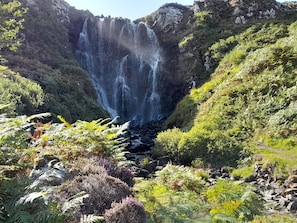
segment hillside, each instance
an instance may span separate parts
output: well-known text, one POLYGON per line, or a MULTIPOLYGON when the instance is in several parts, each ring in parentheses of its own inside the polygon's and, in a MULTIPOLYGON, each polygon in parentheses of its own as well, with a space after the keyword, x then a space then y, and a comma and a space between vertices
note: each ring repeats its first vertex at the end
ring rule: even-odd
POLYGON ((75 121, 79 119, 90 120, 101 117, 107 117, 107 113, 98 105, 96 93, 90 81, 86 72, 80 67, 73 54, 67 30, 61 21, 54 9, 51 1, 45 1, 38 0, 34 1, 21 1, 23 7, 27 7, 28 11, 24 16, 25 21, 23 25, 25 29, 21 30, 22 44, 16 52, 7 51, 0 54, 6 59, 5 65, 15 72, 17 72, 22 76, 39 84, 42 90, 43 95, 39 105, 34 108, 23 110, 17 107, 27 106, 24 98, 13 110, 19 114, 25 114, 29 115, 37 113, 50 111, 54 115, 61 115, 71 122, 75 121))
MULTIPOLYGON (((178 151, 186 151, 184 157, 177 158, 183 163, 189 163, 197 157, 213 165, 237 164, 241 154, 255 153, 264 159, 268 156, 273 165, 280 164, 281 168, 289 167, 294 168, 296 143, 296 115, 295 110, 296 66, 296 54, 295 39, 296 25, 294 16, 269 20, 254 20, 235 29, 233 25, 228 25, 228 19, 223 20, 212 29, 213 21, 209 18, 209 23, 205 22, 209 15, 204 12, 197 12, 195 24, 204 23, 205 28, 200 25, 195 25, 192 32, 187 35, 189 39, 180 44, 185 48, 192 49, 195 43, 200 42, 201 33, 212 30, 222 34, 222 29, 229 31, 229 35, 222 39, 220 35, 214 35, 195 50, 204 52, 208 59, 208 68, 203 72, 212 71, 209 76, 209 80, 198 88, 194 89, 179 102, 174 112, 165 122, 165 128, 175 127, 174 131, 180 131, 176 139, 176 147, 166 148, 162 141, 166 144, 166 133, 169 138, 171 129, 160 134, 157 149, 158 153, 163 150, 173 154, 178 151), (287 160, 287 156, 293 159, 287 160)), ((201 82, 197 81, 202 72, 197 71, 196 80, 199 86, 201 82)), ((189 62, 184 60, 179 67, 185 66, 189 62)))
MULTIPOLYGON (((216 0, 194 1, 193 6, 185 6, 174 3, 165 4, 156 11, 134 22, 126 19, 94 16, 90 12, 77 10, 62 0, 21 0, 24 11, 24 28, 18 33, 21 44, 16 51, 12 51, 0 43, 0 222, 53 222, 106 223, 213 222, 296 223, 297 203, 297 26, 296 3, 292 2, 281 4, 273 0, 254 1, 216 0), (106 117, 114 117, 121 114, 123 123, 115 123, 106 117), (155 130, 150 128, 150 124, 163 128, 154 140, 155 130), (140 133, 131 128, 133 121, 140 133), (155 143, 149 151, 152 139, 155 143), (135 151, 126 149, 135 146, 135 151), (132 151, 132 156, 126 155, 132 151)), ((5 11, 5 3, 0 3, 0 10, 5 11)))
MULTIPOLYGON (((253 25, 239 35, 232 36, 213 45, 209 49, 210 57, 219 61, 219 65, 212 74, 210 80, 199 88, 192 90, 177 106, 176 110, 166 121, 165 126, 174 126, 180 128, 184 133, 179 142, 180 149, 193 139, 202 137, 207 141, 206 137, 226 137, 227 142, 235 142, 243 149, 244 145, 255 146, 259 148, 284 148, 278 152, 292 151, 296 147, 295 128, 296 119, 295 108, 296 69, 295 34, 296 23, 287 24, 276 22, 266 24, 257 23, 253 25), (229 52, 226 55, 226 48, 229 52)), ((223 152, 225 146, 223 143, 221 148, 212 148, 216 151, 213 155, 223 158, 219 151, 223 152)), ((197 145, 193 148, 199 148, 199 139, 197 145)), ((226 157, 226 161, 231 161, 230 157, 226 157)), ((209 159, 207 153, 205 158, 209 159)))

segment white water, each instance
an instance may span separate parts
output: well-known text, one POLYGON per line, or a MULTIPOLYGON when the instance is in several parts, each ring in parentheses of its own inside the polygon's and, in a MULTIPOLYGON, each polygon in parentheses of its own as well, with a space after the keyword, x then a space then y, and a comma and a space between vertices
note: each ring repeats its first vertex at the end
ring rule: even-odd
POLYGON ((78 47, 76 54, 82 66, 89 74, 98 95, 98 101, 110 114, 112 118, 119 116, 121 121, 134 121, 135 124, 143 124, 150 121, 157 120, 161 117, 160 98, 158 91, 158 81, 160 64, 162 60, 158 41, 154 32, 142 23, 136 24, 128 20, 106 18, 102 18, 95 21, 86 20, 79 38, 78 47))

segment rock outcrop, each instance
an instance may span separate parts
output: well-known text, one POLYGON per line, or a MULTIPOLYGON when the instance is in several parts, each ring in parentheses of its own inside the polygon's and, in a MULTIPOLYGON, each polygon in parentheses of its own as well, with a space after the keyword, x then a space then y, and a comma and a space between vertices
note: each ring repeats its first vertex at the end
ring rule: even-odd
POLYGON ((151 25, 152 28, 156 28, 163 31, 167 33, 168 32, 175 33, 177 30, 178 25, 182 20, 186 11, 188 10, 188 7, 176 4, 166 4, 161 7, 154 13, 151 15, 151 19, 155 22, 151 25))
POLYGON ((66 2, 63 0, 52 0, 54 10, 58 13, 57 14, 63 23, 68 23, 70 22, 69 11, 70 5, 66 2))
POLYGON ((245 0, 228 0, 230 1, 222 0, 199 0, 194 2, 193 8, 194 12, 208 11, 215 18, 229 18, 233 20, 237 24, 243 23, 244 24, 250 20, 261 19, 272 19, 279 15, 279 16, 283 16, 281 12, 284 8, 283 8, 281 3, 279 3, 274 0, 255 1, 245 0))

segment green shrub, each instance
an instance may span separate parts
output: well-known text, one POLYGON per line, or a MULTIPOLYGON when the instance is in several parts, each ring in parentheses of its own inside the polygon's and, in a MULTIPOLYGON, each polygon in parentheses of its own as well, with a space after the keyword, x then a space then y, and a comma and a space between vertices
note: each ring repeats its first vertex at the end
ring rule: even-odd
POLYGON ((48 111, 56 115, 61 115, 66 118, 70 122, 74 122, 77 120, 85 120, 90 121, 94 119, 103 118, 108 117, 107 112, 103 110, 101 106, 97 103, 97 96, 95 91, 88 77, 88 74, 79 67, 71 65, 64 65, 60 70, 49 73, 42 78, 41 85, 43 87, 45 94, 45 102, 41 109, 45 111, 48 111))
POLYGON ((255 216, 254 220, 250 222, 253 223, 294 223, 296 222, 296 218, 297 217, 286 214, 285 215, 279 214, 271 214, 273 215, 265 216, 267 215, 261 216, 255 216))
POLYGON ((4 2, 0 2, 0 12, 1 16, 0 23, 0 28, 1 32, 0 39, 0 50, 8 48, 9 49, 14 51, 20 46, 20 42, 21 40, 18 35, 20 31, 23 27, 24 20, 23 17, 27 10, 26 8, 23 8, 21 2, 17 1, 18 0, 14 0, 12 1, 4 2))
POLYGON ((230 63, 234 64, 235 65, 239 65, 245 58, 247 54, 245 50, 239 49, 235 49, 226 57, 229 59, 230 63))
POLYGON ((229 52, 238 44, 238 42, 235 37, 236 36, 231 36, 226 39, 221 39, 210 47, 209 50, 211 54, 211 58, 216 61, 218 62, 229 52))
POLYGON ((1 112, 6 114, 10 116, 19 114, 23 114, 30 115, 36 113, 36 112, 44 102, 44 94, 39 84, 20 76, 17 72, 16 74, 6 67, 0 66, 0 100, 2 104, 9 104, 9 106, 5 107, 1 112))
POLYGON ((173 160, 175 161, 179 161, 179 156, 180 156, 178 148, 178 144, 180 139, 181 139, 183 133, 177 128, 173 128, 175 129, 168 130, 158 134, 158 135, 155 141, 155 145, 152 150, 153 155, 159 157, 163 156, 167 156, 173 160))
POLYGON ((39 154, 49 153, 68 163, 74 160, 78 157, 98 156, 110 159, 120 165, 121 161, 125 163, 127 161, 124 150, 127 143, 123 135, 127 129, 128 123, 121 125, 116 125, 108 119, 103 120, 103 119, 94 120, 90 122, 82 121, 78 121, 70 125, 63 117, 59 116, 60 119, 63 123, 46 124, 42 126, 43 133, 40 137, 35 139, 35 148, 39 148, 39 154), (46 147, 46 150, 42 149, 46 147))
POLYGON ((238 178, 246 178, 252 176, 254 172, 254 166, 252 165, 250 166, 246 166, 238 168, 233 170, 231 175, 233 176, 231 177, 238 178))
POLYGON ((144 203, 145 208, 148 212, 149 216, 149 222, 159 222, 157 223, 170 222, 174 223, 183 222, 191 223, 198 222, 210 222, 209 210, 210 206, 209 205, 200 194, 208 185, 205 181, 208 175, 203 171, 188 167, 171 165, 170 163, 165 168, 156 173, 156 178, 147 180, 142 180, 136 183, 134 190, 137 191, 136 197, 144 203))
POLYGON ((206 184, 205 177, 207 176, 203 172, 189 167, 170 165, 172 164, 167 164, 162 170, 157 172, 156 174, 157 178, 157 181, 169 187, 170 189, 178 191, 193 191, 199 194, 206 184))
POLYGON ((258 195, 254 192, 252 188, 246 187, 245 185, 241 185, 237 182, 231 182, 220 180, 218 183, 207 190, 206 193, 208 200, 211 204, 212 207, 210 211, 214 222, 232 222, 237 220, 240 221, 252 221, 254 216, 259 214, 262 208, 262 204, 258 195), (222 219, 230 219, 229 221, 225 221, 222 219))
POLYGON ((189 132, 184 133, 178 145, 180 161, 183 163, 188 163, 192 162, 195 158, 200 158, 207 163, 209 163, 214 166, 219 166, 228 165, 232 166, 236 165, 238 159, 241 158, 241 153, 243 149, 237 142, 226 134, 226 132, 220 131, 216 129, 216 125, 213 118, 213 122, 202 122, 193 127, 189 132))
POLYGON ((209 205, 205 201, 201 200, 201 198, 198 194, 191 191, 184 191, 182 192, 169 189, 166 185, 159 183, 154 180, 149 181, 143 181, 136 186, 137 194, 137 198, 144 204, 145 208, 149 215, 149 223, 161 223, 165 222, 176 223, 184 222, 186 223, 205 222, 210 222, 209 209, 209 205))

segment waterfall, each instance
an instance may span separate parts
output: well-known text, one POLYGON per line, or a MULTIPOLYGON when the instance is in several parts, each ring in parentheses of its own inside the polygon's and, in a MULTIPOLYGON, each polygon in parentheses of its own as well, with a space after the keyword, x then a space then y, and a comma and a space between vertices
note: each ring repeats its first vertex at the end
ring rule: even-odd
POLYGON ((87 71, 94 86, 97 92, 99 103, 108 111, 112 118, 119 116, 121 121, 133 121, 134 124, 143 124, 154 120, 158 120, 162 116, 161 111, 158 81, 162 59, 158 40, 153 30, 149 29, 144 23, 134 23, 129 20, 114 18, 96 18, 92 19, 86 19, 80 34, 76 52, 76 56, 82 67, 87 71))

